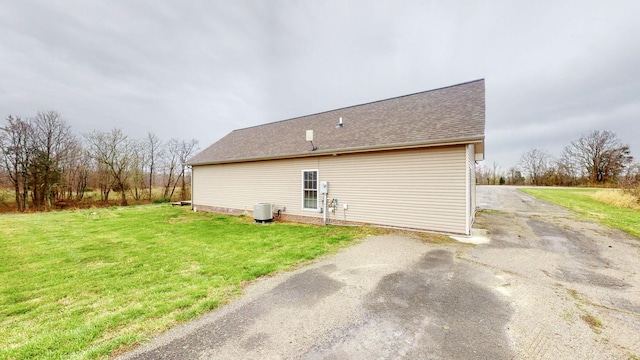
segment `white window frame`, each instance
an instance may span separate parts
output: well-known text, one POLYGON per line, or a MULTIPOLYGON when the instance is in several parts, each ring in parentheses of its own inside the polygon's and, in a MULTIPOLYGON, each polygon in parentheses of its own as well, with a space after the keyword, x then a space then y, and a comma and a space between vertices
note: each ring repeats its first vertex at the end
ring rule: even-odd
POLYGON ((302 189, 301 194, 301 204, 302 210, 309 211, 318 211, 319 207, 318 203, 319 191, 319 173, 318 169, 305 169, 301 171, 301 185, 302 189), (305 172, 316 172, 316 189, 315 187, 316 195, 316 208, 309 208, 305 207, 305 191, 310 190, 305 188, 305 177, 304 179, 305 172))

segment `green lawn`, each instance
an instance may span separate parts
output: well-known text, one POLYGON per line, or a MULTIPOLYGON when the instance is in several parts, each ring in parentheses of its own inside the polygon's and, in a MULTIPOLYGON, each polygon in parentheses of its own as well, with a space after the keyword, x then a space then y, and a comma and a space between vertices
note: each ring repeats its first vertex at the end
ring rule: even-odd
POLYGON ((246 218, 224 216, 161 205, 146 206, 0 216, 0 359, 73 359, 104 358, 121 352, 169 328, 218 307, 240 293, 243 284, 259 276, 290 268, 294 265, 334 250, 365 234, 367 229, 348 227, 322 227, 292 224, 259 225, 246 218))
POLYGON ((599 189, 579 189, 529 188, 523 188, 521 191, 542 199, 564 207, 579 213, 583 217, 595 220, 603 225, 621 230, 639 238, 640 236, 640 211, 632 209, 613 206, 595 200, 591 197, 599 189))

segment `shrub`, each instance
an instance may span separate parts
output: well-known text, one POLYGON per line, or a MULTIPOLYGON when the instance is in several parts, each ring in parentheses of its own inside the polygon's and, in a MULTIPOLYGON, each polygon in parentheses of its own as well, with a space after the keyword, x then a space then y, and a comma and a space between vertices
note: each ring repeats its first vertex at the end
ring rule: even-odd
POLYGON ((640 164, 635 164, 630 166, 625 177, 620 181, 622 187, 625 193, 629 194, 635 197, 640 205, 640 164))
POLYGON ((624 193, 636 198, 636 199, 639 205, 640 203, 640 182, 629 182, 623 185, 623 189, 624 193))
POLYGON ((153 204, 159 204, 171 202, 171 199, 169 198, 158 198, 153 200, 153 204))

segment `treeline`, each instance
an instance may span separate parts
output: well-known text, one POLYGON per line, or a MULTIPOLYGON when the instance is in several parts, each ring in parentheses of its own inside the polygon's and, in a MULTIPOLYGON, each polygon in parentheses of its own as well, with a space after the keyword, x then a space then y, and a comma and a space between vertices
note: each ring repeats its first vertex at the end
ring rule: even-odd
POLYGON ((110 131, 95 131, 77 136, 60 114, 54 111, 36 113, 35 117, 25 119, 11 114, 0 128, 0 183, 14 190, 17 209, 23 211, 30 209, 49 209, 57 203, 68 201, 82 201, 88 190, 99 191, 100 201, 107 202, 112 192, 120 193, 120 205, 127 205, 127 197, 137 200, 171 199, 179 187, 181 199, 185 200, 188 196, 189 172, 186 162, 197 150, 198 141, 173 139, 163 141, 150 132, 142 139, 132 139, 116 128, 110 131), (160 195, 152 193, 153 188, 161 188, 160 195))
POLYGON ((640 164, 634 162, 628 145, 622 143, 615 133, 607 130, 603 131, 595 130, 573 141, 564 148, 558 157, 553 156, 543 149, 534 148, 522 154, 518 165, 505 170, 495 163, 489 166, 478 165, 476 169, 476 178, 478 184, 494 184, 556 186, 609 186, 636 187, 640 182, 640 164))

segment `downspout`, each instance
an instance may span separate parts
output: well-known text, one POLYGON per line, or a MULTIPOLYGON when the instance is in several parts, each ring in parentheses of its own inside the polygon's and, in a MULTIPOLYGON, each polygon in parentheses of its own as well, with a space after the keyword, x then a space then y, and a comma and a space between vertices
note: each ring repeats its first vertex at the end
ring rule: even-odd
POLYGON ((467 144, 465 147, 465 154, 466 152, 465 161, 465 231, 467 236, 471 236, 472 217, 471 210, 471 194, 472 190, 471 187, 475 185, 471 185, 471 172, 473 170, 470 164, 471 160, 472 152, 471 145, 467 144))
POLYGON ((191 186, 191 210, 194 210, 194 189, 193 185, 194 181, 194 173, 193 166, 191 165, 187 166, 191 169, 191 180, 190 178, 191 186))

